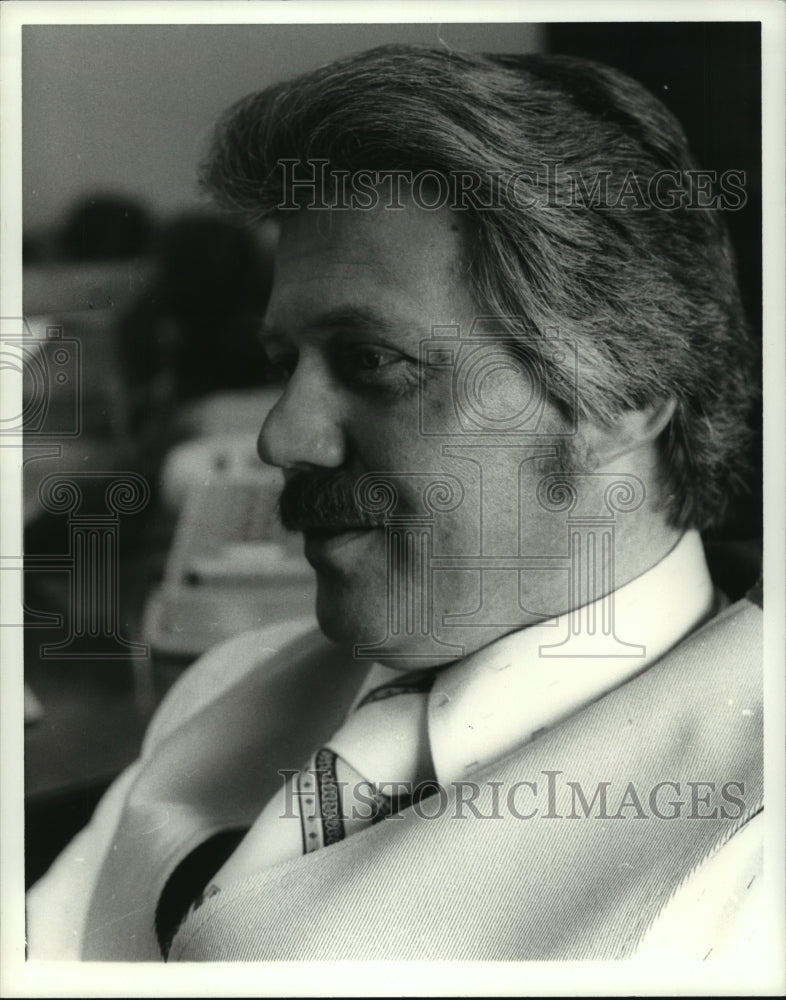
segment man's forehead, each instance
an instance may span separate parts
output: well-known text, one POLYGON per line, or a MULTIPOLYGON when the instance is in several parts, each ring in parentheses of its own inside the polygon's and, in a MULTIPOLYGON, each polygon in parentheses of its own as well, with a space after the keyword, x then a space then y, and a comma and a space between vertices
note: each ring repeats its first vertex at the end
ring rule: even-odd
MULTIPOLYGON (((380 309, 362 302, 356 303, 347 301, 336 305, 330 304, 325 308, 316 308, 304 316, 305 324, 314 334, 323 333, 327 335, 336 330, 361 334, 368 333, 380 334, 400 332, 400 325, 397 321, 397 317, 388 311, 380 309)), ((264 338, 273 339, 286 338, 287 332, 286 328, 278 325, 274 317, 268 313, 259 331, 264 338)))
POLYGON ((457 264, 462 256, 464 226, 460 213, 446 208, 435 211, 426 211, 405 200, 403 207, 395 209, 380 205, 370 209, 303 209, 279 215, 279 236, 277 250, 277 265, 288 265, 315 257, 339 257, 349 260, 374 262, 381 261, 415 269, 427 262, 445 267, 457 264))
POLYGON ((272 295, 268 315, 275 325, 278 313, 317 313, 347 302, 363 308, 373 303, 379 313, 421 311, 423 320, 430 320, 430 312, 437 308, 441 322, 448 302, 462 312, 470 306, 468 285, 463 276, 463 226, 454 211, 427 212, 411 204, 400 210, 300 210, 280 219, 272 295))

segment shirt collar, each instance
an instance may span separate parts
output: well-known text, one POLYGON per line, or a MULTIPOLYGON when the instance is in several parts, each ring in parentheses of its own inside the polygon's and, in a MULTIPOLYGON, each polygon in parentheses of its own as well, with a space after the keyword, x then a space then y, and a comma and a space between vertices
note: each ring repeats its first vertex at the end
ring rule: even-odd
POLYGON ((444 784, 470 776, 476 770, 499 759, 647 668, 711 615, 714 604, 713 589, 698 532, 691 529, 659 563, 607 597, 582 608, 507 635, 439 672, 428 700, 428 732, 437 780, 444 784))

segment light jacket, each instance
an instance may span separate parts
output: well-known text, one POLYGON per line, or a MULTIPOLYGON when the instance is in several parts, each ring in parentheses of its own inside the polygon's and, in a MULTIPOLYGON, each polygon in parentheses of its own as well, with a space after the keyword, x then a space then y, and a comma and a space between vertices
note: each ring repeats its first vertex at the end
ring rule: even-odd
MULTIPOLYGON (((728 608, 645 671, 518 750, 472 776, 479 789, 471 809, 459 810, 456 789, 448 789, 445 807, 410 809, 328 848, 259 872, 206 900, 180 927, 168 960, 530 960, 627 958, 635 954, 681 889, 721 856, 762 809, 761 609, 745 599, 728 608), (605 786, 607 807, 577 798, 577 786, 588 800, 605 786)), ((93 819, 28 896, 29 955, 36 957, 161 961, 154 930, 155 905, 172 870, 197 845, 222 828, 249 825, 280 785, 279 769, 292 769, 336 729, 368 669, 347 659, 318 634, 299 624, 246 634, 212 651, 168 694, 151 725, 139 760, 109 790, 93 819)))

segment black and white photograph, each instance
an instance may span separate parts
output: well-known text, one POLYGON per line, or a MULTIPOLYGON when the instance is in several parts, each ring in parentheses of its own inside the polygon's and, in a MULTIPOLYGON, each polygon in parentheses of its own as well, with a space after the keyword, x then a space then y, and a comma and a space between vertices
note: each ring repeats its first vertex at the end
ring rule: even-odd
POLYGON ((699 3, 3 3, 2 8, 1 601, 2 683, 2 991, 9 996, 767 995, 785 990, 784 807, 784 6, 699 3))

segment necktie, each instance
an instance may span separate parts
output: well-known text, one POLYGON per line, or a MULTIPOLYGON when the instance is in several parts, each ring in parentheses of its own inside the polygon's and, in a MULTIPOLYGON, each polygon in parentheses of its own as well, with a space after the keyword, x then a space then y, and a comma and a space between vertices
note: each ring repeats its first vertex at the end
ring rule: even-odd
POLYGON ((155 925, 164 957, 183 917, 230 884, 264 868, 334 844, 411 804, 414 796, 434 791, 434 773, 427 734, 427 696, 434 682, 435 670, 406 672, 362 695, 339 730, 313 754, 299 771, 286 772, 280 790, 269 802, 246 833, 231 830, 215 836, 191 854, 172 875, 159 902, 155 925), (203 887, 209 878, 209 884, 195 897, 196 886, 203 887))
POLYGON ((433 777, 426 726, 427 694, 433 683, 433 671, 411 672, 375 689, 362 698, 337 733, 311 756, 303 768, 290 774, 275 797, 268 803, 228 861, 214 876, 207 891, 212 894, 261 868, 288 860, 332 844, 371 825, 409 804, 416 789, 433 777))

